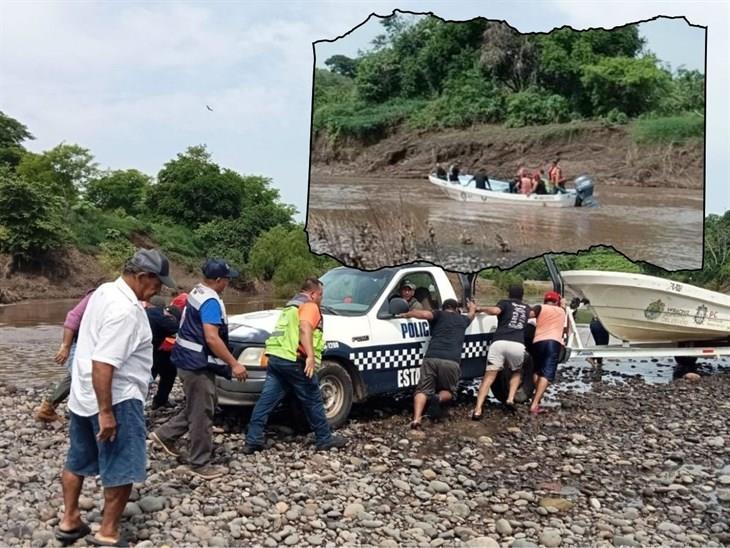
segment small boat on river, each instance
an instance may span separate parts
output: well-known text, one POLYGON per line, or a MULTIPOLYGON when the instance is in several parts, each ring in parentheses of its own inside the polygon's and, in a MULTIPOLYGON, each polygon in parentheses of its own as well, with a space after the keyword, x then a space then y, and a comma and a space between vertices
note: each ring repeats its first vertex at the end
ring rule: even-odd
POLYGON ((465 174, 459 176, 459 182, 451 182, 437 177, 432 173, 428 178, 429 182, 439 187, 451 199, 464 202, 515 204, 543 207, 572 207, 577 206, 590 207, 596 205, 593 196, 593 183, 591 179, 585 176, 579 177, 575 180, 575 189, 569 189, 566 193, 556 194, 532 194, 528 195, 510 192, 510 186, 509 182, 489 178, 491 190, 476 188, 472 175, 465 174))
POLYGON ((639 343, 680 343, 696 341, 730 341, 730 295, 712 291, 687 284, 641 274, 582 270, 560 272, 565 285, 578 295, 588 300, 596 315, 609 333, 622 340, 639 343))

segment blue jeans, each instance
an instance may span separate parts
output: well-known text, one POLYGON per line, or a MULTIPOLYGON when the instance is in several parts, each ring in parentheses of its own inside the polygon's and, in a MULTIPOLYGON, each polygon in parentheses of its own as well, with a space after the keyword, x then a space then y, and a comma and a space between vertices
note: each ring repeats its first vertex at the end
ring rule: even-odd
POLYGON ((311 428, 315 435, 317 447, 328 444, 332 440, 331 430, 326 418, 324 405, 317 377, 308 378, 304 372, 304 364, 300 362, 293 362, 274 356, 269 356, 266 379, 260 396, 254 408, 249 424, 246 439, 246 444, 253 447, 262 447, 264 443, 264 431, 270 415, 276 407, 289 392, 293 392, 302 405, 305 414, 311 428))

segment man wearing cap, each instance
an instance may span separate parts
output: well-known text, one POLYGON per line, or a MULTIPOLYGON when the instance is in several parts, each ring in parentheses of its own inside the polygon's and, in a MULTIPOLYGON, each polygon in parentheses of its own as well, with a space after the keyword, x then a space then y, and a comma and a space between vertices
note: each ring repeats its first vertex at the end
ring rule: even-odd
POLYGON ((406 280, 401 284, 399 292, 401 297, 407 302, 409 306, 409 310, 423 310, 423 305, 415 297, 416 285, 408 280, 406 280))
POLYGON ((500 300, 496 306, 479 308, 478 312, 497 316, 497 328, 494 333, 489 348, 485 373, 478 392, 476 405, 472 415, 472 420, 480 420, 482 416, 482 409, 490 389, 498 374, 505 366, 509 367, 511 374, 508 395, 504 410, 515 412, 514 399, 521 382, 521 369, 526 356, 525 339, 525 332, 530 312, 529 306, 522 302, 524 292, 522 284, 514 284, 509 287, 507 299, 500 300))
POLYGON ((190 291, 180 325, 171 358, 182 381, 185 398, 185 406, 177 416, 151 434, 150 438, 168 454, 177 457, 181 455, 175 449, 175 442, 185 434, 189 434, 189 459, 190 471, 196 476, 209 480, 220 477, 226 473, 226 469, 210 464, 213 448, 211 429, 217 399, 216 392, 215 375, 242 380, 246 378, 246 370, 228 350, 228 330, 225 306, 220 296, 228 285, 231 278, 237 277, 239 273, 231 268, 225 261, 218 259, 208 259, 202 268, 204 280, 190 291))
POLYGON ((249 422, 243 454, 252 454, 264 449, 264 431, 270 415, 287 394, 292 392, 301 404, 307 420, 315 436, 316 449, 327 450, 344 447, 347 442, 346 438, 332 434, 327 418, 315 369, 321 362, 321 356, 324 348, 323 323, 320 306, 323 295, 323 284, 318 278, 306 278, 297 294, 289 301, 282 312, 272 333, 266 342, 267 372, 262 392, 254 408, 249 422))
POLYGON ((81 320, 72 368, 72 381, 68 407, 70 411, 69 437, 70 441, 66 463, 62 474, 64 513, 56 532, 56 538, 66 545, 88 535, 87 542, 98 545, 123 545, 119 525, 134 482, 143 482, 146 477, 146 457, 144 407, 152 365, 152 333, 141 301, 147 301, 164 286, 176 287, 169 275, 168 259, 157 250, 139 250, 125 265, 121 276, 113 282, 103 284, 92 294, 81 320), (104 493, 104 510, 99 531, 91 536, 89 526, 82 520, 78 503, 85 477, 100 475, 104 493))
POLYGON ((544 296, 544 304, 533 307, 533 312, 536 319, 536 327, 533 342, 533 352, 536 369, 534 374, 536 390, 530 409, 531 414, 536 415, 546 411, 539 405, 548 385, 554 380, 561 351, 564 344, 563 336, 567 317, 560 295, 554 291, 547 291, 544 296))
POLYGON ((400 318, 413 318, 429 320, 431 339, 420 369, 420 379, 414 395, 414 413, 411 429, 420 429, 423 412, 428 402, 428 415, 436 419, 441 416, 442 405, 452 400, 456 394, 461 376, 460 364, 465 333, 476 313, 476 305, 471 300, 468 304, 468 314, 465 316, 459 313, 457 300, 448 299, 443 302, 441 311, 412 310, 396 316, 400 318))

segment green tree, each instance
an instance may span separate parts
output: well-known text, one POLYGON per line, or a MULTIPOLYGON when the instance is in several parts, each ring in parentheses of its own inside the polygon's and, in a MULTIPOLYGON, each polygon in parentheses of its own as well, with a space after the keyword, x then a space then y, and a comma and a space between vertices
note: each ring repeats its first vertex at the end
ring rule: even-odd
POLYGON ((30 261, 48 252, 62 247, 70 237, 67 227, 67 222, 63 215, 63 201, 49 189, 43 186, 18 177, 5 167, 0 172, 0 248, 3 252, 11 254, 17 262, 30 261))
POLYGON ((328 58, 324 63, 330 70, 333 73, 347 77, 352 78, 356 75, 357 67, 357 60, 343 55, 335 55, 328 58))
POLYGON ((89 202, 104 210, 122 209, 127 213, 133 215, 142 212, 146 195, 151 185, 152 178, 135 169, 109 171, 103 174, 97 179, 90 181, 87 186, 85 196, 89 202))
POLYGON ((565 27, 544 35, 538 35, 533 38, 539 52, 537 62, 537 83, 548 91, 561 95, 569 99, 573 108, 585 115, 592 116, 590 101, 585 97, 582 80, 584 66, 597 63, 602 58, 619 56, 633 59, 642 51, 644 44, 636 25, 629 25, 624 27, 608 31, 600 29, 585 31, 578 31, 565 27))
POLYGON ((392 49, 383 49, 367 55, 360 61, 355 82, 358 97, 367 102, 381 102, 400 94, 400 82, 401 68, 399 60, 392 49))
POLYGON ((538 55, 538 50, 533 40, 529 37, 519 33, 504 22, 488 22, 483 33, 479 60, 481 65, 499 81, 512 91, 518 92, 534 85, 537 77, 538 55))
POLYGON ((177 158, 166 163, 158 175, 158 182, 149 189, 146 203, 149 210, 159 215, 164 216, 191 227, 196 227, 218 218, 230 219, 240 216, 242 203, 242 188, 240 175, 230 170, 223 170, 216 164, 211 161, 211 157, 204 146, 194 146, 177 155, 177 158))
POLYGON ((87 183, 98 176, 98 166, 93 160, 93 156, 89 150, 74 144, 62 144, 39 154, 27 153, 23 156, 17 168, 17 172, 22 178, 45 187, 55 194, 60 196, 69 204, 75 203, 78 198, 79 191, 84 189, 87 183))
POLYGON ((608 57, 600 60, 595 64, 582 66, 581 82, 590 101, 594 114, 605 114, 614 109, 631 116, 635 116, 653 109, 668 90, 671 82, 669 74, 657 66, 654 57, 645 57, 638 59, 623 57, 608 57))
POLYGON ((557 94, 547 94, 536 87, 510 95, 507 100, 506 113, 506 122, 508 126, 517 127, 532 125, 542 125, 552 123, 567 122, 570 118, 570 110, 568 100, 557 94))
POLYGON ((19 163, 25 152, 22 142, 26 140, 30 140, 34 139, 33 135, 28 131, 27 127, 15 119, 8 116, 0 110, 0 166, 6 166, 15 169, 19 163))
MULTIPOLYGON (((289 226, 277 226, 262 234, 256 239, 250 254, 248 266, 250 272, 255 276, 266 281, 274 280, 275 285, 287 286, 301 282, 308 275, 319 275, 339 264, 327 257, 318 256, 311 253, 306 237, 301 225, 289 226)), ((287 291, 291 288, 286 286, 287 291)))
POLYGON ((668 92, 660 100, 660 104, 657 110, 662 114, 679 114, 687 112, 692 112, 700 115, 704 115, 705 105, 705 79, 703 74, 699 71, 680 68, 677 73, 673 78, 668 92))

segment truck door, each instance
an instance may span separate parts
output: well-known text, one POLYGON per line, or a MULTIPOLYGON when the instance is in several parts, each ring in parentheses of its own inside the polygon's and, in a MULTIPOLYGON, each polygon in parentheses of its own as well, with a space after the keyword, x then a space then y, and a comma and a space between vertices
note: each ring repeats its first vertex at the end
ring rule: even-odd
POLYGON ((405 274, 398 276, 393 290, 383 300, 377 314, 371 315, 371 326, 372 340, 378 344, 366 349, 361 349, 356 358, 356 363, 368 387, 368 394, 373 394, 397 391, 404 388, 414 386, 418 383, 421 362, 430 338, 429 322, 427 320, 390 318, 390 319, 377 318, 388 311, 388 303, 391 298, 400 296, 399 288, 406 283, 415 286, 414 296, 424 309, 436 309, 440 307, 442 299, 435 280, 429 271, 411 271, 405 274))

